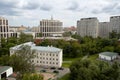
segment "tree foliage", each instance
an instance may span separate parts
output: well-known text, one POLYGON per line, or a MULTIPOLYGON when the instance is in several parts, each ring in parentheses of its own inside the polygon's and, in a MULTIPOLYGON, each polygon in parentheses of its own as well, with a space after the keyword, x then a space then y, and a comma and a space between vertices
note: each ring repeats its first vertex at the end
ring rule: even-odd
POLYGON ((73 63, 70 67, 71 74, 70 75, 70 80, 120 80, 120 64, 116 62, 111 65, 111 64, 101 61, 92 61, 88 59, 83 59, 85 60, 79 60, 73 63))

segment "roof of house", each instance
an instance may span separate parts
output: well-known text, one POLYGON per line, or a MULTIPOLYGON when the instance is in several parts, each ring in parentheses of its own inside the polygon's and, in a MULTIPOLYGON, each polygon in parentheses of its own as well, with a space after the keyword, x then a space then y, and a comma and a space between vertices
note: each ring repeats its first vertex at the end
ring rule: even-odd
POLYGON ((103 55, 111 57, 117 55, 118 55, 118 53, 112 52, 103 52, 98 54, 103 55))
POLYGON ((62 50, 59 48, 58 48, 51 46, 37 46, 32 42, 28 42, 26 43, 12 47, 9 49, 18 50, 19 50, 20 46, 25 45, 31 46, 31 49, 40 51, 53 52, 57 52, 62 50))
POLYGON ((13 68, 9 66, 0 66, 0 74, 9 69, 9 68, 13 68))

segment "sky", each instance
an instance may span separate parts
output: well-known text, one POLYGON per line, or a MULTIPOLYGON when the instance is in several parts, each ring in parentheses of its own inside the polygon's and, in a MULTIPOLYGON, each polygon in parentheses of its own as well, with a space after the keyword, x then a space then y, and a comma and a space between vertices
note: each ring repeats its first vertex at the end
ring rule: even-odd
POLYGON ((52 15, 55 20, 59 20, 62 21, 64 25, 62 26, 67 27, 72 26, 76 26, 76 22, 82 18, 93 17, 97 17, 101 23, 102 22, 109 21, 110 16, 120 16, 120 0, 0 0, 0 16, 7 18, 9 21, 9 25, 12 26, 19 26, 21 25, 33 27, 31 26, 38 26, 40 21, 40 20, 45 19, 51 19, 51 17, 52 15))

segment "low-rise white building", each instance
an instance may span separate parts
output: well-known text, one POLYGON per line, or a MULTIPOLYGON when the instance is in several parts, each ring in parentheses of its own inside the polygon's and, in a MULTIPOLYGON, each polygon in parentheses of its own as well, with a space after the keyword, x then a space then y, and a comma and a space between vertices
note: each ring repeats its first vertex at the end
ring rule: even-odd
POLYGON ((3 78, 6 78, 13 74, 13 68, 9 66, 0 66, 0 80, 3 78))
POLYGON ((31 50, 35 50, 35 55, 37 56, 33 59, 32 60, 33 63, 37 66, 41 66, 56 67, 61 67, 62 65, 62 56, 63 54, 62 49, 56 48, 57 47, 47 46, 48 47, 42 46, 35 46, 35 44, 31 42, 29 42, 13 47, 10 48, 10 55, 14 54, 16 50, 18 50, 21 45, 26 45, 31 46, 31 50))
POLYGON ((116 59, 118 57, 118 53, 110 52, 101 52, 103 53, 99 53, 99 58, 105 60, 111 61, 116 59))

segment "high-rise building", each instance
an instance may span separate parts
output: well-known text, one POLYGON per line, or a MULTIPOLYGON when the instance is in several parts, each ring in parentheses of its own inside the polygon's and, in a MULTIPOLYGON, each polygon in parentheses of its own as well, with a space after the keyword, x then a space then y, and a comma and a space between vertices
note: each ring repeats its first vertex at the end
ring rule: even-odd
POLYGON ((55 36, 59 37, 62 36, 63 30, 62 32, 63 27, 63 23, 61 21, 57 20, 53 20, 53 18, 51 18, 51 20, 44 19, 41 21, 40 22, 40 31, 42 35, 42 37, 57 37, 55 36))
POLYGON ((98 33, 98 36, 104 38, 108 38, 109 36, 110 31, 111 33, 110 22, 100 22, 99 25, 98 31, 99 29, 98 33))
POLYGON ((8 38, 9 36, 9 29, 8 20, 3 17, 0 17, 0 38, 8 38))
POLYGON ((116 31, 114 32, 120 33, 120 16, 114 16, 110 17, 110 23, 111 31, 116 31))
POLYGON ((98 35, 98 30, 99 22, 97 18, 95 17, 91 17, 93 18, 82 18, 82 19, 77 21, 77 34, 83 37, 86 36, 93 36, 91 37, 96 38, 98 35))

